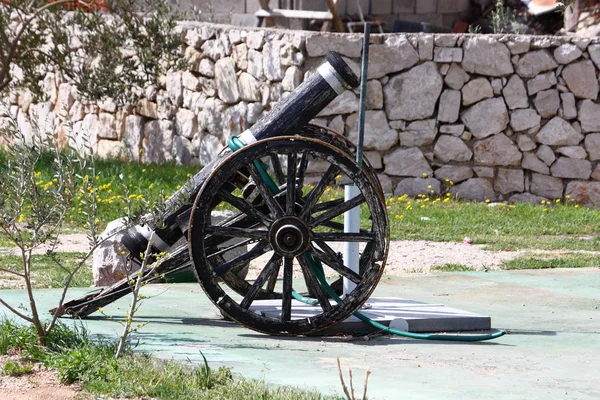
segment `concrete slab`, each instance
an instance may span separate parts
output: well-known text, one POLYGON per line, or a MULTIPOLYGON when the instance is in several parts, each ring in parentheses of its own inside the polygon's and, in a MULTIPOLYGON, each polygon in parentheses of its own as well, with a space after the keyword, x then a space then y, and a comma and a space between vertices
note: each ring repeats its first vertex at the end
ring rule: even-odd
MULTIPOLYGON (((400 327, 404 330, 411 332, 448 332, 471 331, 482 331, 491 329, 491 321, 490 317, 448 307, 443 304, 433 304, 394 297, 371 297, 359 312, 373 320, 387 326, 393 321, 396 328, 400 327)), ((375 330, 355 316, 351 317, 339 324, 324 331, 319 335, 346 334, 356 335, 375 330)), ((254 302, 250 310, 263 315, 278 318, 281 314, 281 300, 263 300, 254 302)), ((293 300, 291 319, 311 318, 322 311, 318 306, 312 306, 293 300)), ((331 304, 336 304, 332 299, 331 304)))
MULTIPOLYGON (((344 369, 352 368, 356 387, 362 386, 364 369, 370 369, 369 398, 374 399, 569 399, 600 399, 600 309, 600 268, 433 274, 383 278, 374 295, 378 297, 402 297, 430 303, 443 303, 447 306, 492 316, 494 328, 505 329, 510 333, 499 339, 481 343, 465 343, 442 341, 421 341, 397 337, 377 336, 284 338, 262 335, 219 319, 216 310, 196 284, 146 286, 143 293, 151 297, 141 306, 138 318, 149 323, 134 336, 141 343, 138 349, 160 357, 200 363, 204 354, 212 366, 227 365, 239 376, 264 380, 272 384, 314 388, 324 393, 342 395, 335 360, 339 356, 344 369)), ((115 340, 122 329, 117 321, 124 316, 129 301, 125 298, 104 309, 113 319, 95 315, 82 323, 96 336, 115 340)), ((11 304, 26 306, 24 291, 2 290, 0 296, 11 304)), ((39 290, 40 309, 51 307, 58 295, 58 290, 39 290)), ((76 289, 70 295, 82 294, 86 289, 76 289)))

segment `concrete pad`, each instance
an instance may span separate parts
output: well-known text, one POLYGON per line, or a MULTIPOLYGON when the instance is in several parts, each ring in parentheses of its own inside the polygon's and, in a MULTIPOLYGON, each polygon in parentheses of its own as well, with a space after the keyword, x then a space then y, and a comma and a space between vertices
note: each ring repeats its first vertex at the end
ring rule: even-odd
MULTIPOLYGON (((470 331, 482 331, 491 329, 491 321, 490 317, 448 307, 442 304, 433 304, 400 298, 390 297, 371 297, 359 312, 370 319, 387 326, 394 322, 393 327, 410 332, 447 332, 470 331)), ((342 334, 356 335, 376 330, 354 316, 350 316, 347 320, 318 334, 320 336, 342 334)), ((254 302, 250 309, 255 312, 267 316, 277 318, 281 315, 281 300, 262 300, 254 302)), ((309 318, 315 316, 321 312, 321 308, 317 306, 312 306, 293 300, 291 319, 309 318)), ((332 299, 331 304, 336 304, 332 299)))
MULTIPOLYGON (((317 389, 323 393, 342 395, 335 358, 340 358, 344 371, 352 367, 356 388, 360 393, 365 369, 371 369, 368 392, 370 399, 561 399, 584 399, 596 400, 600 398, 600 309, 600 268, 454 273, 384 277, 373 295, 379 297, 401 297, 470 311, 491 316, 494 328, 505 329, 508 334, 496 340, 479 343, 424 341, 389 336, 317 337, 290 338, 262 335, 223 320, 196 284, 151 285, 144 287, 144 294, 151 297, 140 308, 137 320, 149 322, 132 339, 141 341, 138 349, 160 357, 202 364, 202 353, 213 367, 223 365, 232 367, 235 375, 263 380, 273 384, 317 389)), ((124 317, 129 300, 125 298, 103 309, 112 319, 97 315, 82 322, 95 336, 116 340, 122 328, 116 321, 124 317)), ((2 290, 0 296, 12 305, 27 305, 24 291, 2 290)), ((53 306, 59 290, 39 290, 40 310, 53 306)), ((85 293, 86 289, 72 290, 69 296, 85 293)), ((80 323, 69 319, 62 320, 67 323, 80 323)))

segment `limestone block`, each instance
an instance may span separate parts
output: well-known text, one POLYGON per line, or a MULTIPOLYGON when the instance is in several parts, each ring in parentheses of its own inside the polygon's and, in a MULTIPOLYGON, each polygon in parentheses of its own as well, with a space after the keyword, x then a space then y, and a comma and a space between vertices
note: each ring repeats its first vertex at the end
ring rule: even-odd
POLYGON ((383 159, 381 153, 377 151, 365 151, 364 154, 364 158, 369 161, 370 165, 371 163, 372 168, 378 170, 383 168, 383 159))
POLYGON ((441 191, 441 183, 437 179, 429 178, 406 178, 401 181, 396 187, 394 191, 394 196, 401 196, 406 195, 414 197, 420 195, 426 195, 439 194, 441 191))
MULTIPOLYGON (((398 143, 398 134, 396 130, 390 128, 384 111, 367 111, 365 115, 365 128, 364 145, 365 149, 384 151, 390 149, 398 143)), ((358 112, 349 116, 346 120, 346 136, 354 143, 358 143, 358 112)))
POLYGON ((566 157, 559 157, 551 167, 551 174, 556 177, 562 178, 579 179, 588 180, 592 171, 592 166, 590 162, 586 160, 575 159, 566 157))
POLYGON ((524 152, 534 150, 537 146, 536 144, 529 136, 525 135, 519 135, 517 138, 517 143, 520 150, 524 152))
POLYGON ((405 70, 414 66, 419 62, 419 56, 417 52, 404 36, 394 35, 386 38, 383 44, 374 44, 370 46, 369 53, 369 60, 368 79, 377 79, 385 76, 389 74, 405 70))
POLYGON ((48 101, 53 104, 56 104, 58 93, 54 73, 47 73, 44 79, 42 84, 43 90, 48 101))
POLYGON ((525 108, 529 107, 529 102, 525 85, 522 79, 517 75, 513 75, 508 81, 506 85, 503 90, 503 95, 507 105, 510 109, 525 108))
POLYGON ((185 37, 184 41, 187 45, 195 48, 200 49, 204 41, 201 36, 199 31, 196 29, 190 29, 185 33, 185 37))
POLYGON ((430 120, 417 121, 410 123, 406 128, 406 130, 399 133, 400 145, 405 147, 422 146, 427 146, 433 144, 438 132, 437 124, 435 119, 428 119, 430 120))
POLYGON ((475 166, 474 165, 473 170, 477 177, 484 178, 494 178, 495 176, 494 168, 491 167, 475 166))
POLYGON ((340 115, 338 115, 331 120, 328 125, 328 128, 337 133, 343 135, 345 130, 345 124, 344 117, 340 115))
POLYGON ((468 109, 461 115, 461 119, 467 128, 475 137, 480 139, 504 131, 508 124, 509 118, 505 103, 502 98, 493 98, 479 102, 468 109))
POLYGON ((278 82, 282 80, 285 73, 285 69, 282 65, 280 51, 281 43, 278 41, 272 40, 274 41, 268 41, 264 44, 263 49, 263 68, 265 77, 272 82, 278 82))
POLYGON ((235 71, 235 63, 232 58, 226 57, 217 61, 215 65, 215 76, 218 94, 219 98, 226 103, 231 104, 237 103, 240 99, 240 95, 237 77, 235 71))
POLYGON ((147 163, 163 163, 172 160, 173 128, 173 121, 160 120, 162 121, 150 121, 145 124, 144 129, 144 136, 142 142, 142 147, 143 151, 142 156, 142 162, 147 163))
POLYGON ((191 91, 197 91, 200 87, 200 83, 198 79, 195 75, 188 71, 186 71, 182 73, 181 78, 181 83, 183 87, 183 88, 187 89, 191 91))
POLYGON ((223 148, 223 146, 218 138, 218 137, 209 134, 205 134, 200 136, 199 144, 198 153, 199 160, 201 165, 207 165, 217 157, 219 153, 223 148))
POLYGON ((464 55, 462 65, 466 72, 471 73, 488 76, 505 76, 513 73, 514 71, 510 56, 510 51, 504 44, 499 42, 496 38, 484 35, 476 35, 471 37, 467 37, 463 46, 464 50, 464 55))
POLYGON ((248 125, 252 125, 257 122, 264 108, 262 104, 259 102, 255 103, 249 103, 247 107, 247 115, 248 125))
MULTIPOLYGON (((434 38, 434 42, 435 46, 442 47, 446 47, 450 48, 455 47, 459 39, 459 35, 453 34, 446 35, 436 35, 434 38)), ((438 13, 447 13, 450 3, 461 3, 450 0, 440 0, 438 7, 438 13)), ((461 8, 462 6, 458 7, 461 8)))
POLYGON ((525 36, 516 36, 510 39, 506 44, 510 51, 512 55, 517 55, 525 53, 529 51, 531 46, 531 41, 529 37, 525 36))
POLYGON ((324 116, 344 114, 349 114, 353 113, 358 112, 359 108, 359 98, 354 92, 350 91, 346 91, 340 95, 333 100, 328 106, 319 113, 319 116, 324 116))
POLYGON ((54 111, 57 116, 61 118, 66 118, 69 111, 75 101, 75 90, 73 86, 69 83, 61 83, 59 86, 55 109, 54 111))
POLYGON ((520 203, 541 204, 543 200, 544 201, 549 200, 546 198, 541 196, 537 196, 530 193, 520 193, 511 196, 508 201, 511 204, 520 203))
POLYGON ((196 116, 192 111, 182 108, 178 110, 175 119, 175 132, 179 135, 187 138, 192 139, 194 135, 198 130, 198 122, 196 116))
POLYGON ((469 161, 473 157, 473 153, 465 143, 463 140, 457 137, 448 135, 441 135, 434 146, 434 154, 436 158, 444 162, 456 161, 459 162, 469 161))
POLYGON ((536 195, 542 196, 549 199, 557 199, 562 198, 564 189, 562 180, 561 179, 545 175, 534 173, 532 173, 531 179, 530 192, 536 195))
POLYGON ((182 72, 176 72, 168 71, 166 79, 166 88, 168 97, 172 104, 177 106, 181 106, 183 102, 183 97, 182 72))
POLYGON ((382 83, 378 80, 371 80, 367 82, 367 97, 366 108, 371 110, 376 109, 382 109, 384 104, 382 83))
POLYGON ((458 48, 444 47, 436 47, 434 51, 434 61, 441 63, 458 63, 462 62, 463 58, 463 49, 458 48))
POLYGON ((492 186, 489 180, 482 178, 472 178, 464 182, 454 186, 450 190, 451 194, 458 198, 463 199, 482 202, 486 200, 496 200, 496 195, 492 186))
POLYGON ((585 100, 580 103, 579 108, 579 113, 578 118, 581 124, 582 132, 600 132, 600 105, 595 103, 590 100, 585 100))
POLYGON ((116 132, 115 118, 113 114, 105 113, 100 113, 98 117, 98 125, 97 132, 98 138, 107 139, 119 139, 117 131, 116 132))
POLYGON ((207 56, 204 56, 198 51, 189 45, 185 50, 184 54, 184 58, 187 63, 188 68, 190 71, 199 72, 199 68, 201 61, 207 56))
POLYGON ((356 35, 324 34, 317 34, 306 37, 306 50, 309 57, 320 57, 326 55, 329 51, 334 50, 344 56, 352 58, 357 58, 361 57, 362 51, 362 36, 356 35))
POLYGON ((387 114, 390 119, 402 119, 411 121, 421 119, 430 118, 434 113, 437 102, 442 91, 443 83, 442 77, 438 72, 436 64, 432 62, 426 62, 415 67, 410 70, 392 78, 384 88, 384 94, 386 110, 387 114))
POLYGON ((558 90, 554 89, 550 89, 548 90, 542 91, 537 94, 534 100, 534 104, 536 109, 540 115, 544 118, 551 118, 557 115, 558 111, 560 107, 560 99, 558 90))
POLYGON ((477 78, 467 83, 462 89, 462 100, 463 106, 468 106, 478 102, 484 99, 494 97, 494 92, 492 87, 489 81, 485 78, 477 78))
POLYGON ((290 66, 286 71, 282 83, 283 90, 292 92, 294 90, 301 84, 303 77, 302 71, 296 66, 290 66))
POLYGON ((411 148, 407 149, 397 149, 388 155, 384 156, 385 174, 392 176, 421 177, 431 175, 433 171, 419 148, 411 148))
POLYGON ((524 192, 524 174, 523 170, 519 169, 511 169, 499 168, 496 178, 494 182, 494 187, 495 191, 502 194, 506 194, 514 192, 524 192))
POLYGON ((457 137, 461 136, 464 132, 465 130, 465 126, 461 124, 455 124, 453 125, 444 125, 440 126, 440 133, 450 134, 457 137))
POLYGON ((119 219, 108 223, 106 228, 100 236, 102 240, 101 244, 94 250, 92 258, 92 272, 95 286, 109 286, 126 277, 135 271, 126 271, 125 266, 121 257, 119 244, 125 233, 124 229, 127 225, 125 219, 119 219))
POLYGON ((97 148, 96 155, 103 159, 117 159, 121 157, 124 153, 124 144, 117 140, 99 140, 97 144, 97 148))
POLYGON ((184 137, 176 135, 173 139, 173 156, 174 160, 177 165, 191 165, 193 162, 193 149, 192 144, 190 140, 184 137))
POLYGON ((474 176, 473 169, 467 166, 461 166, 445 165, 435 171, 434 176, 440 180, 445 181, 447 180, 455 183, 459 183, 466 180, 471 178, 474 176))
POLYGON ((600 44, 593 44, 588 47, 588 50, 590 57, 598 69, 599 67, 600 69, 600 44))
POLYGON ((233 51, 232 56, 236 64, 237 68, 243 71, 246 71, 248 67, 248 53, 249 49, 245 43, 240 43, 234 47, 233 51))
POLYGON ((587 60, 573 64, 567 65, 562 72, 562 76, 565 80, 568 87, 574 95, 574 96, 578 98, 595 100, 598 96, 599 86, 596 71, 591 61, 587 60))
POLYGON ((543 90, 549 89, 557 84, 557 80, 554 71, 549 71, 551 72, 544 73, 537 76, 527 82, 527 86, 529 95, 534 95, 539 92, 543 90))
POLYGON ((537 156, 549 166, 555 161, 556 157, 554 153, 550 147, 546 145, 541 145, 536 153, 537 156))
POLYGON ((582 51, 574 44, 566 43, 554 49, 554 57, 556 61, 560 64, 568 64, 576 60, 583 55, 582 51))
POLYGON ((227 35, 222 34, 216 39, 212 40, 208 40, 201 46, 202 54, 208 56, 211 60, 216 61, 231 54, 231 49, 229 41, 227 35))
POLYGON ((123 138, 123 141, 127 158, 132 161, 139 161, 140 157, 140 151, 142 143, 144 126, 144 118, 137 115, 130 115, 126 117, 125 130, 123 138))
POLYGON ((568 183, 565 192, 565 196, 569 196, 574 201, 579 204, 585 204, 597 206, 600 204, 600 183, 596 182, 578 182, 574 181, 568 183))
POLYGON ((280 57, 281 65, 288 67, 294 65, 294 57, 295 51, 293 45, 290 43, 283 42, 280 49, 280 57))
POLYGON ((223 127, 222 138, 225 139, 231 136, 237 136, 239 135, 248 128, 247 117, 247 106, 245 102, 241 102, 226 109, 223 114, 223 127))
POLYGON ((443 81, 452 89, 456 90, 460 90, 469 79, 469 75, 456 63, 452 63, 443 81))
POLYGON ((573 119, 577 118, 577 111, 575 98, 572 93, 561 93, 560 95, 562 103, 562 110, 563 118, 568 119, 573 119))
POLYGON ((428 35, 420 35, 418 39, 418 52, 420 61, 432 61, 433 57, 434 40, 432 36, 428 35))
POLYGON ((592 133, 586 135, 584 143, 588 154, 589 154, 589 159, 593 161, 600 160, 600 133, 592 133))
POLYGON ((488 139, 482 140, 475 144, 474 149, 474 160, 477 164, 491 166, 519 166, 522 158, 522 154, 514 143, 504 134, 497 134, 488 139))
POLYGON ((584 147, 580 146, 565 146, 557 149, 557 153, 559 153, 568 157, 578 159, 586 159, 588 155, 584 147))
POLYGON ((520 58, 517 64, 516 71, 519 76, 523 78, 532 78, 543 72, 556 69, 558 65, 552 56, 545 50, 539 50, 537 51, 529 52, 520 58))
POLYGON ((461 92, 453 90, 445 90, 440 97, 440 101, 438 113, 438 118, 440 122, 444 122, 453 123, 457 121, 459 116, 461 100, 461 92))
POLYGON ((536 172, 541 174, 548 175, 550 174, 550 170, 548 166, 537 157, 534 153, 527 152, 523 154, 523 159, 521 164, 522 168, 536 172))
POLYGON ((264 43, 265 32, 260 30, 255 30, 257 31, 249 31, 246 39, 246 43, 250 49, 259 50, 261 49, 264 43))
POLYGON ((595 180, 600 180, 600 165, 597 165, 593 172, 592 173, 591 178, 595 180))
POLYGON ((215 76, 215 65, 213 61, 207 58, 205 58, 200 61, 198 65, 197 72, 206 77, 210 78, 214 78, 215 76))
POLYGON ((248 73, 242 72, 239 77, 238 82, 239 92, 241 100, 246 101, 253 102, 257 102, 261 100, 260 86, 258 80, 248 73))
POLYGON ((579 133, 565 120, 559 117, 555 117, 545 125, 536 136, 536 141, 539 143, 551 146, 559 146, 578 145, 584 137, 579 133))
POLYGON ((527 130, 535 127, 539 127, 541 122, 541 118, 539 114, 534 110, 529 108, 530 109, 519 109, 512 112, 511 119, 511 126, 514 131, 518 132, 527 130))

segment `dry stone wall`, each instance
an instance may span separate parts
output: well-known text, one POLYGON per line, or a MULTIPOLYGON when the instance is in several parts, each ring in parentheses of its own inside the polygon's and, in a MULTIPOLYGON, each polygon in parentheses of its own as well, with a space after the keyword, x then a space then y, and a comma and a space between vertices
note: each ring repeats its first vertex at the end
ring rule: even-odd
MULTIPOLYGON (((379 173, 384 190, 395 195, 450 191, 456 196, 473 200, 538 201, 568 196, 582 203, 600 203, 600 113, 599 94, 600 41, 580 38, 464 35, 373 35, 369 73, 365 145, 366 155, 379 173)), ((53 124, 62 132, 62 112, 69 110, 78 142, 85 137, 102 157, 122 155, 144 163, 172 161, 183 164, 206 164, 220 151, 229 135, 238 135, 296 88, 317 67, 328 50, 337 50, 358 74, 363 35, 335 34, 244 28, 206 24, 186 24, 181 27, 186 43, 183 52, 189 61, 188 70, 170 72, 157 87, 148 88, 140 104, 119 109, 109 100, 97 105, 82 103, 71 85, 50 74, 47 78, 48 102, 33 105, 27 94, 11 95, 13 113, 25 130, 32 121, 43 127, 53 124)), ((345 92, 324 109, 315 121, 356 141, 357 137, 359 90, 345 92)), ((310 168, 318 175, 318 164, 310 168)))

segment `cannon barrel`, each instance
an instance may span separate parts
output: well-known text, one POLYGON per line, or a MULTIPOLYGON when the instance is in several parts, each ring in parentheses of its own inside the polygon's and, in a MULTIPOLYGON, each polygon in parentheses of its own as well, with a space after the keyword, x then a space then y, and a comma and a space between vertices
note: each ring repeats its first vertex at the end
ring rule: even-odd
MULTIPOLYGON (((250 144, 262 139, 279 136, 294 134, 314 118, 334 99, 346 90, 357 87, 360 83, 359 79, 337 53, 331 52, 325 56, 325 61, 318 69, 284 100, 280 103, 270 112, 249 129, 242 133, 239 137, 245 144, 250 144)), ((165 251, 179 240, 184 235, 177 222, 178 217, 190 209, 193 202, 204 182, 215 167, 228 155, 229 151, 225 151, 200 171, 185 185, 171 196, 166 204, 165 211, 162 216, 149 216, 147 225, 131 227, 122 238, 122 243, 134 257, 138 258, 146 249, 151 232, 155 232, 155 251, 165 251)))

